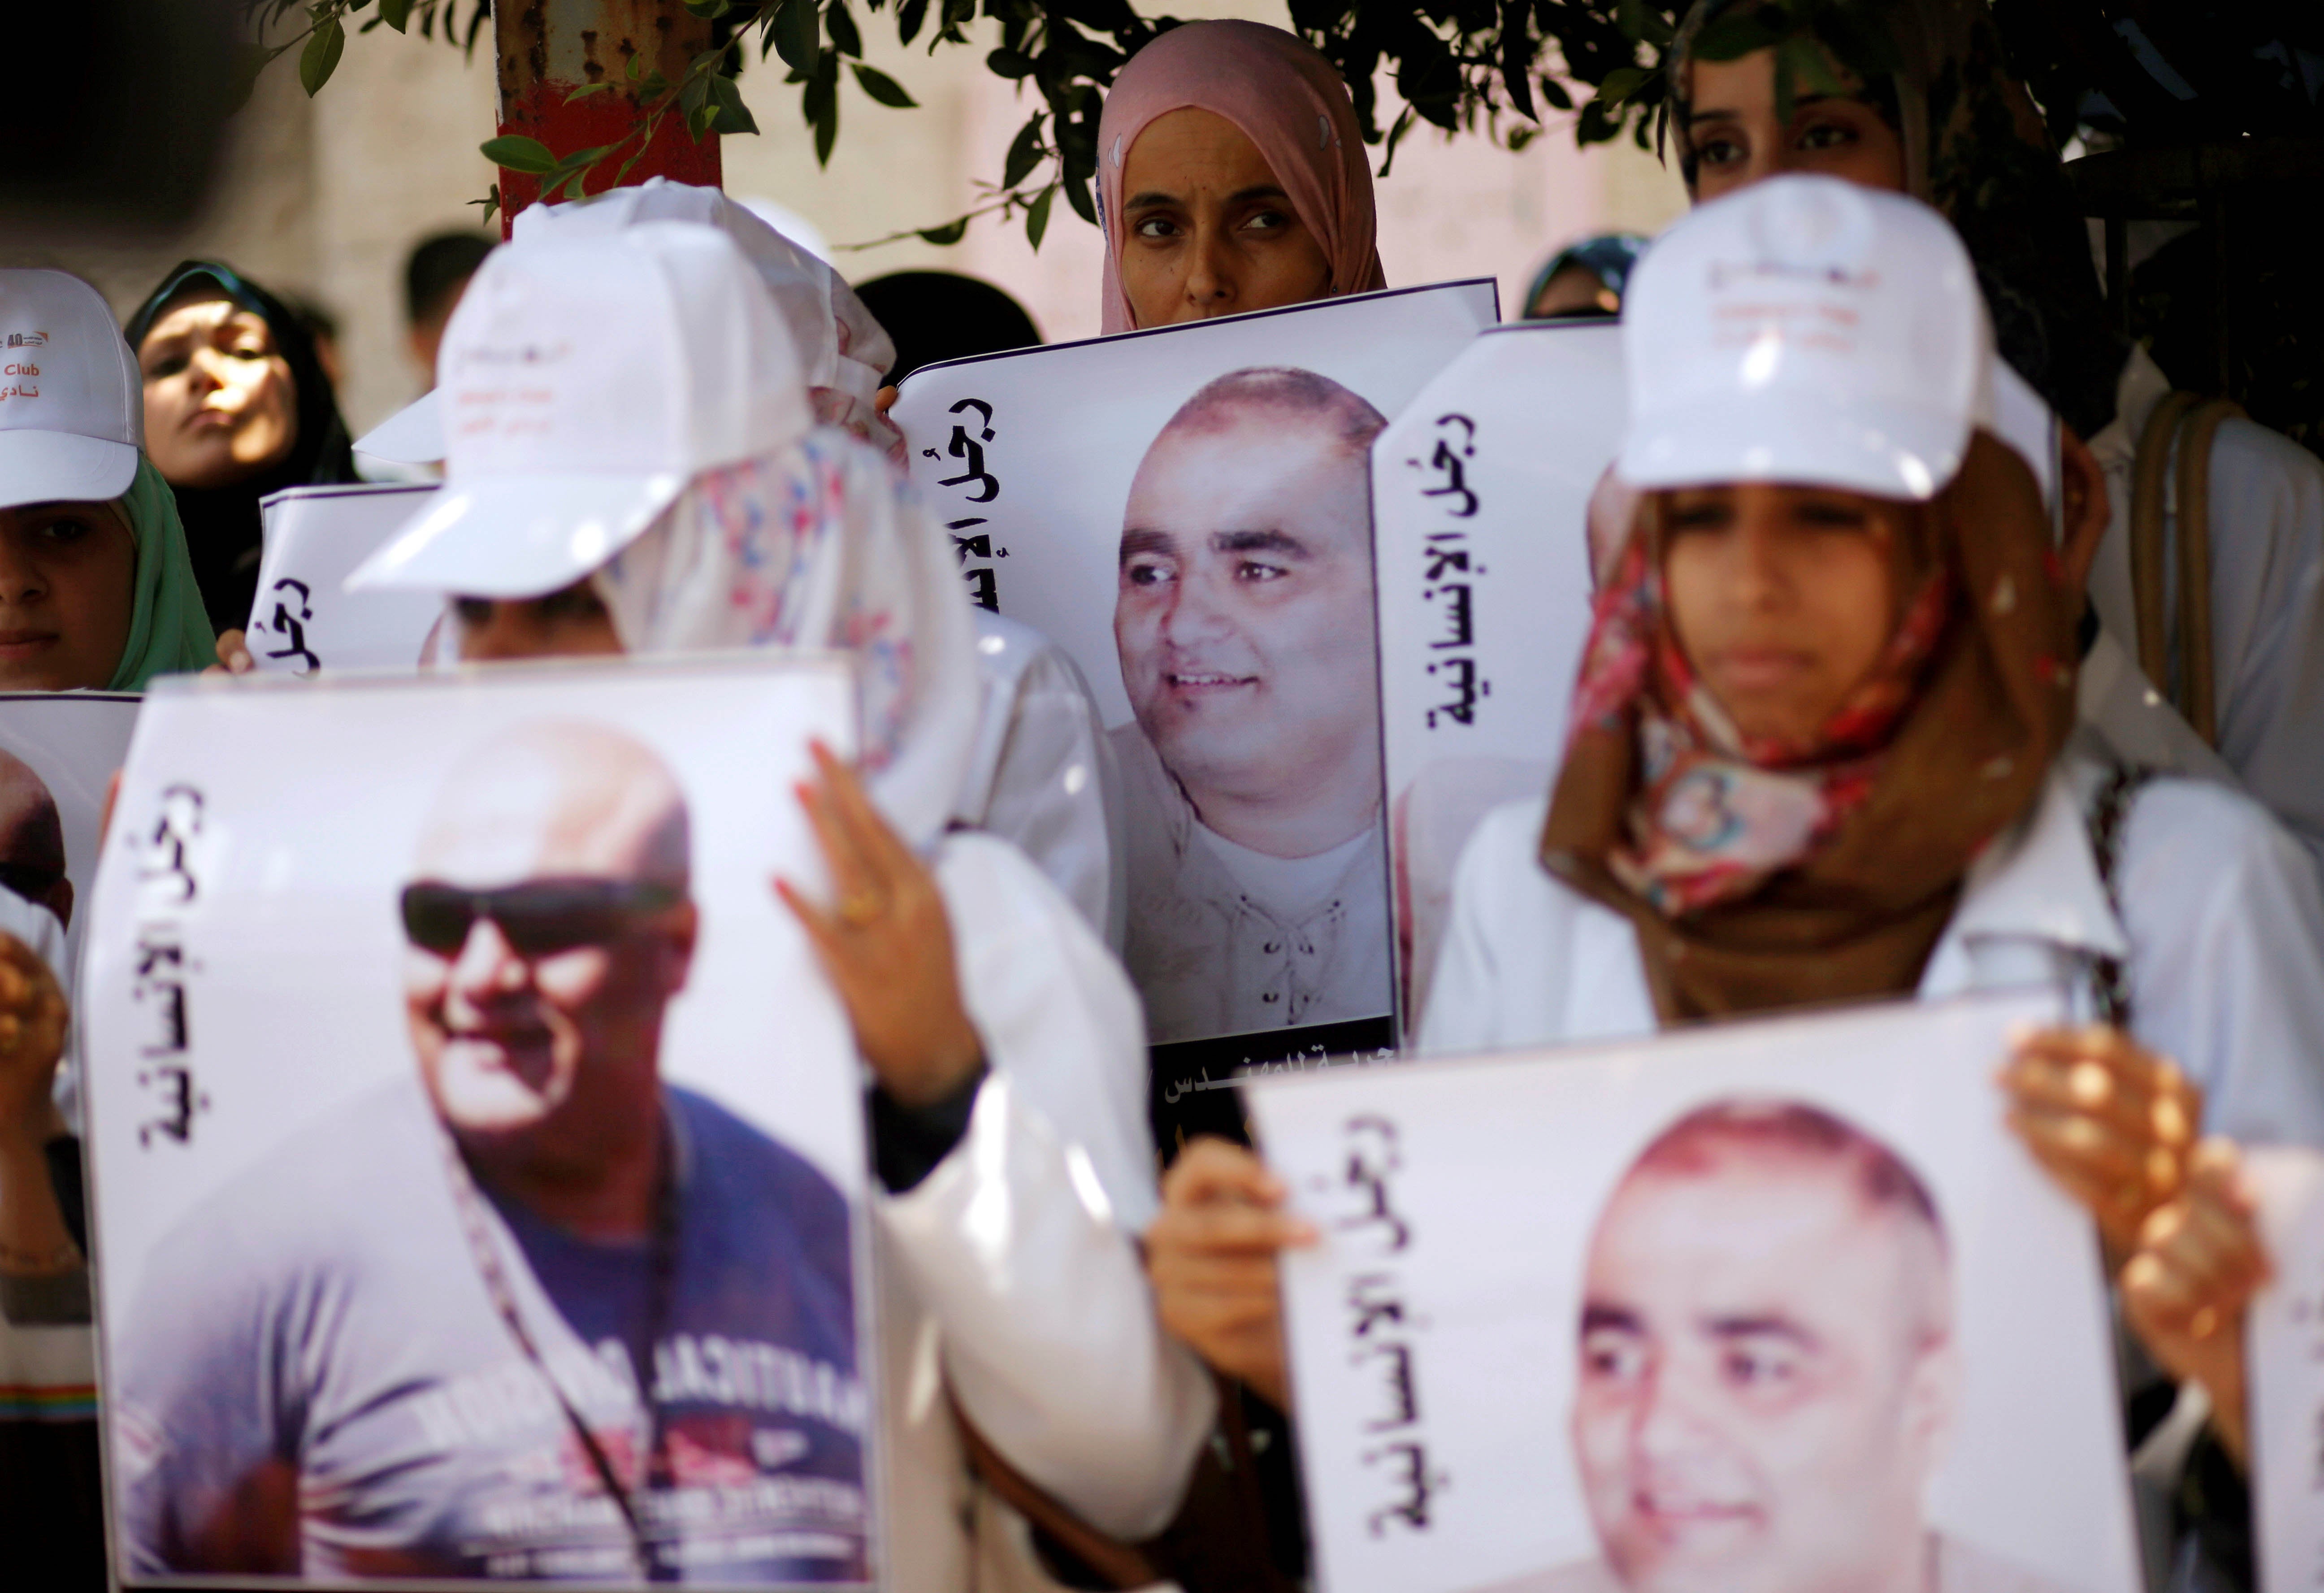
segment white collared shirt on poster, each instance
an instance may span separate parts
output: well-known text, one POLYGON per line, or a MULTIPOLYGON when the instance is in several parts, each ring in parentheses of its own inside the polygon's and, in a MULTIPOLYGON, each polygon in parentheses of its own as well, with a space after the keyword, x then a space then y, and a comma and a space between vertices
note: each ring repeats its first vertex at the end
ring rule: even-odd
MULTIPOLYGON (((2247 420, 2230 419, 2220 425, 2212 447, 2209 479, 2212 630, 2219 754, 2254 796, 2292 830, 2312 857, 2324 864, 2324 462, 2284 437, 2247 420)), ((2136 630, 2127 529, 2136 446, 2149 417, 2171 385, 2144 349, 2134 349, 2118 383, 2116 419, 2089 440, 2106 475, 2112 519, 2089 579, 2090 598, 2111 635, 2135 658, 2136 630)), ((2176 459, 2163 491, 2166 572, 2176 571, 2176 459)), ((2176 614, 2175 577, 2166 577, 2166 612, 2176 614)))
MULTIPOLYGON (((2209 782, 2158 778, 2135 788, 2123 827, 2112 907, 2093 850, 2084 813, 2105 775, 2105 764, 2070 750, 2053 770, 2032 814, 1970 868, 1960 903, 1925 966, 1918 992, 1923 999, 2056 981, 2082 999, 2097 957, 2122 959, 2138 1039, 2177 1062, 2205 1093, 2205 1130, 2244 1140, 2324 1146, 2324 896, 2300 845, 2247 797, 2209 782)), ((1443 1053, 1644 1035, 1656 1027, 1632 924, 1550 876, 1536 856, 1546 800, 1508 804, 1486 818, 1464 853, 1418 1049, 1443 1053)))
POLYGON ((1161 1331, 1133 1242, 1158 1204, 1145 1121, 1146 1061, 1137 995, 1081 915, 1012 848, 985 836, 958 833, 942 842, 933 864, 951 916, 963 991, 992 1067, 963 1140, 921 1184, 902 1194, 875 1196, 888 1479, 887 1585, 900 1593, 1047 1589, 1011 1511, 972 1484, 945 1393, 1014 1468, 1098 1530, 1134 1542, 1167 1525, 1216 1414, 1213 1385, 1195 1357, 1161 1331))

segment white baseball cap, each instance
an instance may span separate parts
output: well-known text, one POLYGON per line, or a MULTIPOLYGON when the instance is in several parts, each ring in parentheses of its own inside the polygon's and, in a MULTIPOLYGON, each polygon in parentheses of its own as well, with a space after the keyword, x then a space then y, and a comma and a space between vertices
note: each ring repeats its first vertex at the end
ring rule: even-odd
POLYGON ((447 327, 438 369, 448 446, 446 485, 429 509, 402 528, 347 579, 347 587, 421 588, 483 597, 533 597, 567 586, 599 567, 648 528, 703 471, 779 449, 808 431, 813 422, 789 336, 751 266, 730 239, 711 227, 650 222, 606 235, 553 239, 493 253, 475 275, 447 327))
POLYGON ((0 269, 0 507, 54 502, 109 502, 127 493, 135 476, 143 437, 143 390, 138 365, 106 300, 92 286, 68 272, 42 269, 0 269))
POLYGON ((1921 202, 1816 175, 1773 178, 1696 208, 1656 240, 1630 278, 1622 320, 1630 418, 1616 471, 1629 484, 1648 490, 1753 480, 1828 486, 1908 500, 1929 500, 1960 470, 1973 427, 1992 424, 1993 338, 1970 259, 1948 221, 1921 202))
MULTIPOLYGON (((678 221, 715 227, 728 235, 747 257, 792 336, 806 386, 840 391, 869 406, 896 356, 893 342, 837 272, 749 207, 715 188, 676 183, 658 177, 639 185, 619 187, 578 201, 527 206, 514 219, 510 245, 521 249, 554 238, 610 235, 642 223, 678 221)), ((444 434, 434 392, 424 395, 355 441, 355 451, 403 465, 431 464, 445 457, 444 434)))

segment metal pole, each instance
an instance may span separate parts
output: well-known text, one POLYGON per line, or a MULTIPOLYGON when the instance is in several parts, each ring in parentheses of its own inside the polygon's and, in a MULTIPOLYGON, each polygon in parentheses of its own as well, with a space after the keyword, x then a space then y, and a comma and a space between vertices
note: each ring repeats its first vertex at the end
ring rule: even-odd
MULTIPOLYGON (((648 103, 626 76, 631 59, 640 54, 669 81, 678 82, 691 59, 711 45, 711 23, 688 13, 681 0, 501 0, 493 14, 499 95, 499 133, 532 136, 560 156, 575 150, 615 143, 630 133, 648 103), (576 88, 609 79, 615 87, 575 101, 569 97, 576 88)), ((721 186, 722 173, 717 134, 708 133, 696 143, 674 106, 623 181, 640 184, 655 176, 712 187, 721 186)), ((499 179, 504 237, 516 212, 540 198, 540 179, 503 169, 499 179)), ((611 186, 612 170, 636 149, 633 143, 614 152, 603 177, 592 178, 589 192, 611 186)))

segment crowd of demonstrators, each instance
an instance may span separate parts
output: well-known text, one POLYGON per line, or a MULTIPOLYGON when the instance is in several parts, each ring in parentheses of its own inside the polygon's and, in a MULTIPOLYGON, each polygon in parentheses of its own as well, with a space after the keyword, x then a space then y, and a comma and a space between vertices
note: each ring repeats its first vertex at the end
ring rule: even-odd
MULTIPOLYGON (((1994 1110, 2095 1227, 2135 1354, 2134 1444, 2185 1386, 2209 1408, 2146 1472, 2185 1478, 2178 1586, 2250 1588, 2244 1310, 2267 1270, 2239 1146, 2324 1143, 2324 806, 2313 769, 2324 631, 2324 465, 2247 420, 2186 428, 2151 359, 2107 331, 2078 211, 1981 0, 1878 0, 1880 34, 1725 41, 1814 16, 1751 0, 1702 0, 1672 50, 1676 160, 1698 208, 1658 241, 1596 236, 1554 253, 1517 308, 1528 318, 1622 318, 1629 403, 1564 756, 1545 794, 1495 811, 1465 852, 1416 1054, 1600 1040, 1844 1001, 1912 1000, 2046 981, 2075 992, 2080 1024, 2024 1036, 1995 1070, 1994 1110), (1850 298, 1851 341, 1768 369, 1713 335, 1738 287, 1706 263, 1866 238, 1879 286, 1850 298), (2242 784, 2131 766, 2079 668, 2099 628, 2148 663, 2242 784), (1998 437, 1993 386, 2006 361, 2062 420, 2056 525, 2032 463, 1998 437), (2142 518, 2210 562, 2210 612, 2139 592, 2131 549, 2142 518), (2209 503, 2168 490, 2194 447, 2210 448, 2209 503)), ((1232 817, 1147 719, 1108 736, 1074 664, 1043 635, 964 603, 949 539, 902 475, 891 385, 922 365, 1039 341, 1007 296, 942 273, 901 272, 855 290, 737 203, 663 180, 527 211, 506 248, 449 234, 412 252, 405 312, 432 391, 364 450, 445 472, 440 508, 375 554, 353 584, 441 596, 440 663, 831 650, 856 657, 863 751, 853 767, 821 750, 799 799, 831 878, 827 894, 773 882, 845 1010, 865 1073, 889 1585, 915 1593, 1178 1581, 1190 1593, 1296 1585, 1306 1565, 1291 1451, 1279 1258, 1318 1236, 1258 1154, 1199 1139, 1160 1178, 1146 1119, 1147 1052, 1183 1015, 1142 1008, 1123 971, 1129 852, 1232 817), (492 349, 567 344, 543 388, 622 393, 623 428, 540 447, 440 423, 438 403, 488 405, 492 349), (1231 1463, 1250 1423, 1277 1435, 1251 1497, 1231 1463)), ((243 669, 266 494, 356 476, 313 319, 221 263, 179 266, 121 327, 93 289, 59 272, 0 271, 0 315, 44 330, 41 390, 0 407, 0 690, 140 690, 163 672, 243 669)), ((1108 336, 1383 289, 1369 164, 1348 90, 1322 55, 1278 28, 1208 21, 1171 29, 1123 68, 1102 111, 1097 180, 1108 336)), ((104 1558, 77 1128, 57 1107, 72 1000, 61 901, 0 890, 0 1495, 35 1511, 93 1587, 104 1558)), ((121 1527, 144 1569, 254 1576, 315 1564, 302 1512, 346 1524, 428 1517, 408 1495, 259 1473, 311 1435, 246 1432, 246 1471, 186 1478, 156 1461, 121 1527), (239 1505, 256 1487, 281 1506, 254 1536, 239 1505)), ((1333 383, 1260 370, 1197 392, 1156 440, 1131 492, 1163 498, 1255 447, 1343 497, 1386 418, 1333 383)), ((121 1378, 146 1428, 250 1421, 189 1368, 236 1352, 250 1303, 204 1284, 198 1250, 180 1258, 196 1362, 130 1358, 121 1378)), ((1377 806, 1247 849, 1332 870, 1380 870, 1377 806)), ((564 790, 662 787, 620 747, 541 750, 564 790)), ((458 1545, 418 1526, 392 1544, 401 1565, 457 1569, 458 1545)), ((1192 907, 1176 917, 1190 967, 1219 932, 1192 907)), ((1345 727, 1345 756, 1372 756, 1377 718, 1345 727)), ((1190 980, 1179 1005, 1231 1002, 1221 981, 1190 980)), ((1820 279, 1803 270, 1782 290, 1814 314, 1820 279)), ((1339 668, 1326 626, 1295 661, 1339 668)), ((1722 1157, 1757 1128, 1700 1126, 1722 1157)))

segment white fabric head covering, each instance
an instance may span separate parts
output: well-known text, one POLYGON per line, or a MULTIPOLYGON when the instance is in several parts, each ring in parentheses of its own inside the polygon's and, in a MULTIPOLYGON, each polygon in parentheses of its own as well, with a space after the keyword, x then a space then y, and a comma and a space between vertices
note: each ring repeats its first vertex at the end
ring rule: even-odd
POLYGON ((974 750, 980 695, 972 613, 944 533, 909 487, 871 447, 847 433, 824 427, 780 451, 699 474, 670 509, 592 577, 627 651, 641 654, 743 649, 846 651, 858 664, 863 764, 875 801, 909 843, 922 845, 941 833, 952 814, 974 750))

